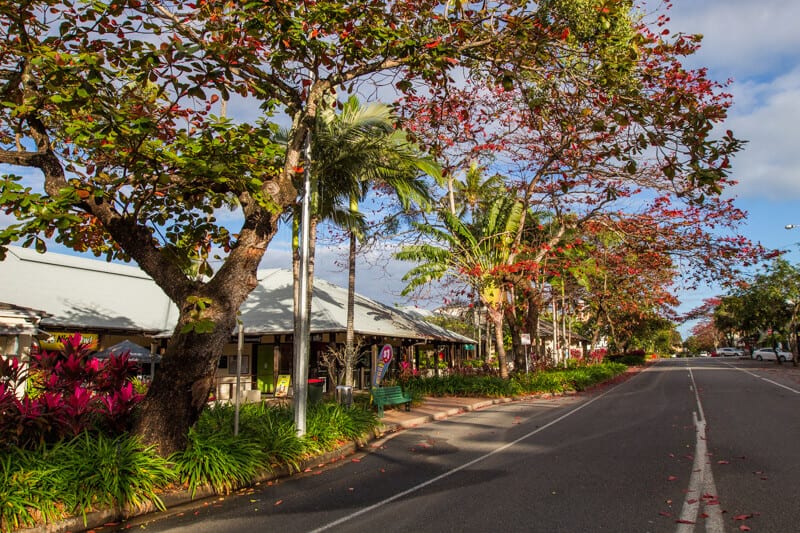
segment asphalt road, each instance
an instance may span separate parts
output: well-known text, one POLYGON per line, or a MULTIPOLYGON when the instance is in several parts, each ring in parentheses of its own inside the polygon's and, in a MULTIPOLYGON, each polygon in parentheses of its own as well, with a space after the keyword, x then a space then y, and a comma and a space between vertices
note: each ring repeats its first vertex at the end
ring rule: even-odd
POLYGON ((621 384, 584 394, 551 399, 533 399, 495 406, 397 433, 335 466, 316 469, 302 475, 173 511, 171 515, 138 519, 121 527, 148 531, 201 532, 278 531, 282 533, 316 531, 508 532, 710 532, 732 531, 800 532, 800 464, 795 451, 800 440, 800 384, 791 365, 728 359, 664 360, 621 384))

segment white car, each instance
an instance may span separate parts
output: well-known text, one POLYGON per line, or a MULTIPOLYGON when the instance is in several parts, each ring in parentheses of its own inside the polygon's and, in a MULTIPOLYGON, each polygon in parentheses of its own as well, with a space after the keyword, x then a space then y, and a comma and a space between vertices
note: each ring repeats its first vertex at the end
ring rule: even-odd
POLYGON ((721 347, 716 350, 716 356, 721 357, 740 357, 744 354, 743 350, 738 348, 732 347, 721 347))
POLYGON ((791 352, 786 351, 779 349, 776 350, 772 348, 759 348, 754 351, 752 355, 752 359, 763 360, 776 360, 776 356, 782 362, 791 361, 793 356, 791 352))

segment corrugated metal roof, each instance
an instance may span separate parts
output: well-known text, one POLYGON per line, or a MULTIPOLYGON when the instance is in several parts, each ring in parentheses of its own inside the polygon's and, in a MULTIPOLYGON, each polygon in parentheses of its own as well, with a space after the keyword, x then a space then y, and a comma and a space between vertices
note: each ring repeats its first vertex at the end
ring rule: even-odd
POLYGON ((6 259, 0 263, 0 300, 45 310, 51 315, 41 322, 43 328, 92 328, 144 332, 157 332, 173 328, 177 317, 177 309, 158 286, 138 267, 49 252, 41 254, 27 248, 9 247, 6 259))
MULTIPOLYGON (((174 328, 178 314, 176 307, 150 277, 137 267, 49 252, 42 254, 25 248, 9 247, 9 255, 0 264, 0 301, 44 309, 52 315, 41 323, 45 327, 81 328, 170 333, 174 328)), ((293 334, 293 295, 291 271, 286 268, 258 271, 258 285, 241 307, 241 318, 247 335, 293 334)), ((428 340, 474 343, 472 339, 426 322, 419 317, 356 294, 354 323, 357 334, 428 340)), ((311 333, 346 331, 346 289, 317 278, 314 282, 311 318, 311 333)))

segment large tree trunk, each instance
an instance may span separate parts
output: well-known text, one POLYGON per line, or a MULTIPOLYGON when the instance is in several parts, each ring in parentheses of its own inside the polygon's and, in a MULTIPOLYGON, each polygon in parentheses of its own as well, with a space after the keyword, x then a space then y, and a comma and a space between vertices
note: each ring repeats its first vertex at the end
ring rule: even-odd
POLYGON ((165 456, 185 448, 188 431, 197 420, 205 407, 212 387, 219 359, 225 345, 231 342, 238 310, 257 283, 256 270, 264 249, 247 247, 231 254, 225 264, 208 283, 195 282, 182 298, 177 298, 180 315, 163 357, 160 369, 156 374, 145 399, 140 406, 134 426, 134 432, 142 437, 146 443, 155 445, 159 454, 165 456))
POLYGON ((188 431, 197 421, 206 405, 212 386, 219 358, 226 343, 230 342, 235 313, 215 324, 213 332, 204 334, 193 333, 185 334, 175 333, 170 340, 159 370, 155 375, 147 395, 140 407, 134 429, 147 443, 155 445, 158 453, 165 457, 186 447, 188 431))

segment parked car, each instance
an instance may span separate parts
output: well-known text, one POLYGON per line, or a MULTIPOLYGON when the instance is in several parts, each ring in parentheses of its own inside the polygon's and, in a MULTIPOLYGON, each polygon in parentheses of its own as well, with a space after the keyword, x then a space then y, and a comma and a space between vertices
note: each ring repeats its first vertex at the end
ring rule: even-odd
POLYGON ((716 356, 723 357, 740 357, 744 355, 743 349, 732 347, 721 347, 716 350, 716 356))
POLYGON ((760 361, 763 360, 776 360, 776 356, 783 362, 792 360, 792 353, 790 352, 779 349, 776 350, 772 348, 758 348, 752 353, 752 358, 760 361))

